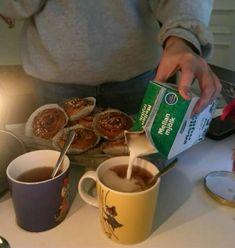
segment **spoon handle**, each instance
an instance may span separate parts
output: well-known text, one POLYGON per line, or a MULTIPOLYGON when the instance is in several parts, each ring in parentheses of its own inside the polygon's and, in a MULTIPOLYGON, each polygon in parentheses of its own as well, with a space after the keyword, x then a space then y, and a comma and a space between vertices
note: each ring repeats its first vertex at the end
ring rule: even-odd
POLYGON ((57 161, 56 166, 55 166, 51 176, 53 179, 57 173, 63 161, 64 157, 68 150, 76 134, 75 130, 71 130, 68 135, 65 142, 59 157, 57 161))
POLYGON ((152 185, 153 184, 156 182, 159 177, 163 175, 175 166, 178 159, 176 158, 173 160, 166 166, 161 170, 154 176, 151 178, 150 179, 148 182, 148 184, 152 185))
POLYGON ((173 160, 159 172, 161 176, 167 172, 175 166, 177 161, 179 160, 176 158, 173 160))

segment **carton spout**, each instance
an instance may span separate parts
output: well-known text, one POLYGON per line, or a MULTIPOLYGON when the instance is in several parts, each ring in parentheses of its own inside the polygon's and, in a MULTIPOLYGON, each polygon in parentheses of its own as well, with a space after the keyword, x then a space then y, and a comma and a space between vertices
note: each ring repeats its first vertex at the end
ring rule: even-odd
POLYGON ((138 131, 129 131, 125 130, 124 132, 125 142, 127 145, 131 154, 135 154, 137 158, 137 156, 143 156, 155 153, 157 152, 157 150, 153 144, 148 139, 144 130, 138 131))

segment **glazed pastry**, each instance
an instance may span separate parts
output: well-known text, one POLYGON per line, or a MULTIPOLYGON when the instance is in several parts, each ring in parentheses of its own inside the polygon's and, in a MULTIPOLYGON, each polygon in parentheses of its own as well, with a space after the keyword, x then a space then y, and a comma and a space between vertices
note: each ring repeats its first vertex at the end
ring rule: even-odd
POLYGON ((76 98, 70 99, 64 102, 62 107, 63 107, 68 116, 70 121, 73 121, 81 118, 90 114, 93 110, 96 104, 96 99, 93 97, 87 97, 85 98, 76 98))
POLYGON ((88 128, 92 129, 92 126, 94 117, 94 113, 92 113, 79 119, 74 121, 69 122, 69 126, 73 126, 78 124, 86 128, 88 128))
POLYGON ((68 117, 65 112, 63 108, 56 104, 47 104, 40 107, 33 112, 28 119, 25 125, 25 132, 26 136, 33 136, 45 139, 51 139, 62 129, 67 125, 68 121, 68 117))
POLYGON ((106 141, 102 143, 100 147, 101 151, 107 154, 115 156, 128 155, 129 155, 129 150, 127 144, 125 143, 125 139, 117 139, 119 140, 110 141, 106 141))
POLYGON ((76 126, 66 128, 62 130, 53 138, 53 142, 52 143, 55 148, 56 149, 61 150, 64 144, 68 134, 70 130, 75 130, 76 134, 74 139, 68 151, 69 154, 79 154, 88 150, 92 148, 98 144, 100 140, 100 137, 96 135, 94 131, 92 129, 84 128, 83 126, 79 125, 74 125, 76 126))
POLYGON ((116 109, 110 109, 97 114, 96 113, 93 123, 93 127, 97 135, 109 140, 115 140, 124 137, 124 130, 129 130, 133 125, 133 120, 126 114, 116 109))

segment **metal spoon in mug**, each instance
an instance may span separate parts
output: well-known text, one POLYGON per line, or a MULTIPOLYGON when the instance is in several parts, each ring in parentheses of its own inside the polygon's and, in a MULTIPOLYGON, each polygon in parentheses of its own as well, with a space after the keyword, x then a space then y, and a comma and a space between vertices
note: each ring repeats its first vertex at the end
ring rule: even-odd
POLYGON ((10 246, 7 240, 1 236, 0 237, 0 248, 10 248, 10 246))
POLYGON ((155 175, 149 179, 147 183, 148 185, 152 185, 156 183, 155 182, 159 179, 158 178, 167 172, 175 166, 178 159, 177 158, 172 161, 160 171, 155 175))
POLYGON ((52 173, 51 178, 55 177, 55 176, 57 173, 62 163, 67 151, 68 151, 69 148, 76 134, 76 131, 75 130, 71 130, 68 135, 66 139, 63 147, 59 157, 52 173))

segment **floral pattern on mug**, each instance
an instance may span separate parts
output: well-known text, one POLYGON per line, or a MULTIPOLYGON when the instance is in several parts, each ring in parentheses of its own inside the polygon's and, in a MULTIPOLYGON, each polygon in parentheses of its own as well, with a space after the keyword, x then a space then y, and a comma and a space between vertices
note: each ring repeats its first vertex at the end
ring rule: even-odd
POLYGON ((120 222, 116 219, 118 215, 116 208, 116 206, 108 206, 107 203, 107 198, 110 191, 107 191, 104 196, 104 192, 100 187, 100 199, 102 207, 102 222, 105 232, 110 239, 111 239, 112 236, 116 238, 118 241, 118 238, 116 234, 115 235, 115 230, 116 228, 120 228, 124 225, 120 223, 118 223, 120 222))
POLYGON ((69 180, 67 176, 64 180, 63 185, 61 192, 61 202, 60 206, 58 210, 58 212, 55 217, 55 221, 57 222, 61 222, 65 217, 68 211, 69 207, 68 195, 69 191, 69 180))

